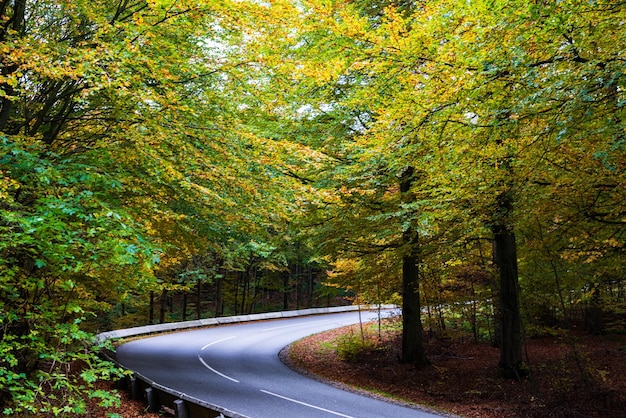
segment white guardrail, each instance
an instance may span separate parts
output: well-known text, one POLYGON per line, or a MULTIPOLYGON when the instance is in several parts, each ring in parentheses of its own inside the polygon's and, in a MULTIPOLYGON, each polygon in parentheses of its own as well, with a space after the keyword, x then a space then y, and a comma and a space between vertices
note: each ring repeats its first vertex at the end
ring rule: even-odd
MULTIPOLYGON (((242 415, 213 404, 191 397, 185 394, 159 384, 133 371, 132 376, 119 382, 118 388, 129 390, 132 399, 143 399, 148 405, 148 412, 166 412, 177 418, 249 418, 242 415)), ((335 307, 302 309, 298 310, 222 317, 142 326, 104 332, 96 335, 96 343, 101 343, 107 340, 113 340, 139 336, 226 324, 314 315, 337 313, 364 310, 362 311, 397 309, 397 305, 352 305, 335 307)), ((122 367, 111 355, 103 353, 107 359, 122 367)))

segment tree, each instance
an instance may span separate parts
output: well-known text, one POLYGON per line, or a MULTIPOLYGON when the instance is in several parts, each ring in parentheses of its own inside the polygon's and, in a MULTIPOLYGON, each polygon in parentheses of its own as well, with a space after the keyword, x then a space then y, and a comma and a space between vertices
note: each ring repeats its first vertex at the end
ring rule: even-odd
MULTIPOLYGON (((308 110, 306 126, 316 122, 324 131, 309 136, 308 144, 324 154, 328 163, 323 182, 335 196, 319 202, 318 207, 329 208, 340 202, 337 210, 328 214, 326 242, 335 252, 359 245, 386 248, 393 239, 389 223, 417 208, 432 219, 412 223, 422 236, 441 234, 441 228, 454 221, 463 225, 449 242, 477 239, 489 235, 494 242, 493 267, 498 270, 501 284, 492 286, 500 291, 500 365, 505 375, 520 376, 525 372, 521 357, 523 293, 519 295, 518 236, 526 236, 529 212, 540 213, 545 226, 556 224, 572 241, 581 244, 580 236, 570 235, 573 222, 581 226, 591 219, 621 235, 622 194, 614 187, 620 176, 614 169, 623 163, 623 146, 619 129, 621 78, 620 53, 612 47, 623 32, 615 26, 622 16, 622 6, 600 2, 584 5, 566 1, 546 7, 520 2, 504 4, 483 2, 468 4, 452 1, 402 5, 371 3, 329 4, 307 3, 290 14, 294 19, 282 38, 287 46, 269 42, 264 58, 289 95, 294 110, 308 110), (416 200, 394 213, 385 194, 392 190, 392 178, 409 165, 421 173, 416 200), (587 214, 586 221, 550 203, 560 192, 574 212, 587 214), (613 36, 599 40, 597 30, 590 27, 587 18, 613 36), (279 60, 272 61, 270 48, 282 48, 279 60), (587 197, 577 201, 573 190, 587 197)), ((281 4, 281 23, 285 22, 285 4, 281 4)))
MULTIPOLYGON (((417 240, 420 218, 415 209, 422 203, 398 195, 398 178, 410 162, 385 151, 401 142, 395 134, 390 138, 375 127, 383 104, 373 104, 374 98, 387 102, 384 90, 391 84, 389 79, 379 79, 359 67, 361 58, 375 66, 372 58, 380 49, 372 40, 379 35, 386 42, 390 36, 382 30, 372 35, 379 23, 376 18, 362 17, 351 7, 308 3, 312 16, 299 22, 291 22, 288 30, 297 32, 286 37, 290 41, 287 46, 269 42, 267 37, 261 46, 264 62, 273 61, 273 55, 264 44, 281 50, 281 62, 270 70, 277 82, 285 82, 288 93, 280 102, 293 111, 293 118, 302 126, 296 132, 305 144, 318 152, 320 163, 315 165, 316 173, 302 168, 298 177, 311 180, 322 191, 321 199, 312 202, 311 223, 316 225, 311 232, 323 243, 323 250, 331 260, 338 261, 358 258, 379 259, 395 250, 395 258, 404 262, 396 263, 396 271, 392 273, 405 278, 405 335, 421 338, 409 338, 404 361, 424 363, 421 330, 417 269, 419 244, 417 240), (315 131, 318 126, 323 126, 324 132, 315 131)), ((354 283, 349 287, 361 289, 367 281, 364 275, 358 274, 360 283, 354 283)), ((411 181, 403 185, 406 193, 411 187, 411 181)), ((304 16, 295 9, 289 16, 304 16)), ((271 39, 286 39, 272 32, 271 39)), ((385 275, 368 268, 374 276, 385 275)), ((277 19, 274 14, 267 19, 277 19)))
MULTIPOLYGON (((112 365, 100 362, 93 352, 83 354, 94 330, 115 318, 103 319, 106 313, 152 291, 168 291, 181 285, 169 274, 191 257, 215 252, 222 260, 234 260, 240 245, 265 239, 280 230, 279 225, 297 205, 286 200, 294 194, 287 177, 280 175, 282 150, 247 127, 244 109, 252 99, 253 88, 241 80, 251 79, 255 69, 231 57, 242 34, 234 27, 239 7, 205 1, 107 1, 103 2, 6 0, 1 2, 0 155, 2 179, 1 198, 0 292, 2 296, 1 341, 4 358, 0 363, 1 407, 5 414, 85 412, 81 394, 98 378, 113 373, 112 365), (82 359, 88 367, 80 376, 70 374, 69 364, 82 359), (56 398, 43 396, 53 387, 64 395, 56 398)), ((232 262, 238 269, 241 258, 232 262)))

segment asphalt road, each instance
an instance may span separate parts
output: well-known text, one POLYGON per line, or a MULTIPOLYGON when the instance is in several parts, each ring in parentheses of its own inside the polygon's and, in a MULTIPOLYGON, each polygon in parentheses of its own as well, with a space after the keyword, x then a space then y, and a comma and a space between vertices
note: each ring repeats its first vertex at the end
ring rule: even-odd
MULTIPOLYGON (((156 382, 191 396, 253 418, 319 418, 340 417, 351 418, 422 418, 439 416, 433 414, 345 391, 307 378, 291 370, 280 361, 278 354, 283 347, 308 335, 359 322, 358 312, 343 313, 228 325, 158 336, 134 341, 124 344, 117 349, 117 359, 122 365, 147 377, 156 382)), ((362 313, 364 321, 376 319, 376 312, 362 313)))

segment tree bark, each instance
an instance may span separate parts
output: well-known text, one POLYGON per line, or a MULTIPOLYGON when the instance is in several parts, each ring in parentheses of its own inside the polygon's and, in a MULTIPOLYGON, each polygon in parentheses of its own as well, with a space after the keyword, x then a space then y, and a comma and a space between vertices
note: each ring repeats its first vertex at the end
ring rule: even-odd
POLYGON ((198 280, 196 284, 196 319, 201 319, 202 315, 202 311, 201 307, 202 299, 201 295, 202 285, 200 280, 198 280))
POLYGON ((498 270, 500 288, 499 307, 500 327, 499 344, 500 354, 499 367, 502 375, 508 378, 522 378, 526 373, 523 366, 522 351, 522 330, 519 300, 518 272, 516 248, 516 238, 514 232, 502 225, 498 225, 494 230, 494 240, 493 249, 494 263, 498 270))
POLYGON ((586 311, 586 321, 590 332, 595 335, 601 335, 604 329, 603 313, 602 306, 603 306, 600 292, 600 288, 598 284, 595 284, 593 287, 591 299, 586 311))
POLYGON ((286 271, 282 272, 283 284, 282 292, 283 294, 283 310, 286 310, 285 311, 289 309, 289 285, 290 273, 291 269, 289 266, 286 271))
POLYGON ((154 291, 150 291, 149 313, 149 319, 148 323, 152 325, 153 323, 154 325, 154 291))
POLYGON ((237 273, 236 276, 235 286, 234 305, 234 315, 238 315, 238 307, 239 287, 241 279, 241 274, 243 273, 237 273))
POLYGON ((259 269, 257 265, 253 265, 251 272, 252 276, 251 281, 253 288, 252 295, 252 299, 249 305, 247 313, 251 314, 255 312, 257 301, 258 301, 261 275, 259 272, 259 269))
POLYGON ((403 301, 402 318, 403 322, 402 339, 402 363, 413 363, 419 365, 423 365, 428 363, 425 352, 422 335, 421 310, 419 291, 419 283, 418 258, 414 256, 404 256, 402 270, 403 280, 403 301))
POLYGON ((313 306, 313 274, 311 266, 308 266, 307 269, 308 285, 307 292, 307 307, 310 308, 313 306))
POLYGON ((223 308, 224 303, 223 290, 223 275, 219 274, 216 280, 216 298, 215 317, 219 317, 223 316, 224 312, 224 306, 223 308))
POLYGON ((159 323, 163 324, 164 322, 165 324, 165 314, 167 310, 167 297, 168 291, 167 289, 163 289, 161 294, 160 301, 160 308, 159 323))
MULTIPOLYGON (((402 300, 402 319, 403 323, 402 334, 402 346, 401 363, 412 363, 420 366, 428 363, 425 352, 422 335, 423 329, 421 321, 421 307, 419 289, 418 251, 419 239, 416 231, 409 229, 403 232, 403 242, 408 249, 403 257, 402 268, 402 281, 403 285, 402 300)), ((410 191, 413 180, 414 168, 408 167, 401 176, 400 191, 403 195, 403 200, 411 201, 410 191)))
POLYGON ((241 273, 242 285, 243 287, 241 293, 241 307, 239 311, 242 314, 247 313, 245 308, 249 291, 250 277, 250 271, 251 267, 249 265, 245 271, 241 273))
POLYGON ((295 289, 296 309, 300 309, 301 307, 301 267, 299 263, 296 263, 295 268, 295 275, 294 273, 295 281, 295 289))

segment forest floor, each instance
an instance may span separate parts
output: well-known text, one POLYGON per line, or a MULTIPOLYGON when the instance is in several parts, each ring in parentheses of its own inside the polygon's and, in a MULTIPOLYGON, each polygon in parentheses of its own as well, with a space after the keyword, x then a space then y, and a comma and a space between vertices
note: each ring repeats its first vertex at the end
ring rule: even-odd
POLYGON ((601 417, 626 418, 626 335, 567 335, 527 339, 524 346, 530 370, 529 377, 519 381, 503 379, 499 376, 497 368, 499 352, 488 343, 458 340, 454 341, 431 338, 425 340, 427 355, 431 364, 419 369, 414 366, 400 364, 398 360, 401 344, 401 333, 383 331, 380 338, 369 336, 370 343, 360 346, 353 341, 361 341, 361 332, 357 325, 312 336, 293 344, 285 355, 292 366, 304 373, 408 403, 421 405, 429 409, 466 417, 497 418, 528 417, 601 417))
MULTIPOLYGON (((379 339, 377 331, 366 331, 366 344, 362 343, 360 327, 354 326, 330 331, 300 340, 283 351, 280 356, 292 367, 312 377, 352 390, 372 392, 408 404, 421 405, 430 410, 466 417, 496 418, 531 417, 593 417, 626 418, 626 336, 617 334, 596 336, 582 334, 531 338, 525 341, 525 355, 530 367, 530 376, 520 381, 503 379, 497 372, 498 350, 487 343, 478 343, 456 337, 455 341, 429 337, 425 341, 430 365, 419 369, 414 366, 399 364, 401 337, 398 331, 383 331, 379 339)), ((90 417, 105 418, 113 414, 125 418, 154 418, 164 416, 146 412, 146 404, 128 399, 127 393, 122 393, 122 407, 103 409, 91 405, 90 417)))

